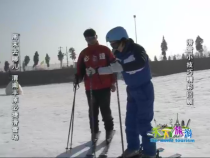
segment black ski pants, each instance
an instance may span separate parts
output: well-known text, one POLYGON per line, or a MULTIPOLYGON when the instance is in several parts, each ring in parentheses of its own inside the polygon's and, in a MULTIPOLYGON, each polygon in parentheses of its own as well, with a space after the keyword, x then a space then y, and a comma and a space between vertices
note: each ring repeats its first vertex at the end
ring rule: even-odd
POLYGON ((113 119, 110 107, 111 93, 110 88, 106 88, 104 89, 96 90, 92 90, 92 105, 91 103, 90 90, 86 91, 87 99, 88 99, 89 111, 89 117, 91 133, 92 133, 92 117, 93 115, 94 127, 94 133, 97 133, 99 130, 99 122, 98 118, 99 112, 99 107, 101 112, 101 113, 104 124, 105 130, 108 131, 113 130, 114 126, 113 119), (92 116, 91 107, 93 108, 93 114, 92 116))

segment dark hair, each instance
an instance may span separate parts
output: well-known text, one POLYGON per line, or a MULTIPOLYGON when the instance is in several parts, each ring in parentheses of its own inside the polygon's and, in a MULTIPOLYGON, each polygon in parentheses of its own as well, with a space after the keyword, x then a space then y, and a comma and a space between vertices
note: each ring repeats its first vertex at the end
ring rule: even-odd
POLYGON ((85 30, 84 34, 83 32, 84 37, 91 37, 96 35, 96 34, 95 30, 94 30, 90 28, 90 29, 85 30))
POLYGON ((123 47, 124 46, 125 46, 127 41, 129 40, 125 38, 122 38, 120 41, 123 47))

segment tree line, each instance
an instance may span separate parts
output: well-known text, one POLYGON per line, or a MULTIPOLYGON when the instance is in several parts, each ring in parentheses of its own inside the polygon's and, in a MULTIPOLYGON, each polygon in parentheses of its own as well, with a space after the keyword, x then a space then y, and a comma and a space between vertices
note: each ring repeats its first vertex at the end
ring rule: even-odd
MULTIPOLYGON (((73 63, 75 61, 76 57, 76 53, 74 48, 72 46, 66 53, 62 53, 61 48, 58 52, 58 56, 57 54, 58 59, 60 62, 60 66, 62 69, 63 60, 66 55, 67 63, 67 67, 69 66, 68 63, 68 58, 72 59, 73 63)), ((33 68, 35 68, 39 63, 39 55, 38 51, 36 51, 33 57, 33 68)), ((23 71, 25 71, 25 69, 28 65, 30 62, 31 61, 29 56, 26 55, 23 60, 22 65, 23 71)), ((45 59, 46 60, 44 60, 48 68, 50 67, 50 56, 47 54, 46 53, 45 59)), ((9 71, 10 67, 10 65, 8 61, 5 61, 4 67, 4 71, 6 72, 9 71)))
MULTIPOLYGON (((210 57, 210 51, 208 51, 206 46, 203 46, 203 44, 204 40, 199 36, 198 35, 195 41, 195 47, 197 52, 194 53, 194 58, 203 58, 210 57)), ((181 55, 179 54, 171 56, 167 56, 169 57, 167 59, 166 53, 168 49, 167 43, 164 37, 163 35, 163 39, 161 45, 161 53, 162 51, 159 61, 170 60, 175 60, 186 59, 187 57, 185 52, 181 55)), ((158 61, 157 57, 155 55, 154 57, 154 61, 158 61)))
MULTIPOLYGON (((161 47, 161 55, 159 59, 159 61, 173 60, 177 60, 186 59, 187 57, 185 52, 181 55, 179 54, 170 56, 169 54, 167 58, 167 56, 166 53, 168 49, 167 43, 164 37, 164 35, 162 40, 161 47)), ((208 51, 206 46, 203 46, 203 44, 204 40, 199 36, 196 37, 195 44, 196 51, 194 54, 194 58, 203 58, 210 57, 210 51, 208 51)), ((62 53, 61 48, 61 46, 57 56, 59 61, 60 61, 60 66, 62 69, 63 60, 66 55, 67 63, 67 67, 69 66, 68 63, 68 55, 73 62, 75 61, 76 57, 75 49, 72 46, 66 53, 62 53)), ((34 61, 33 68, 38 65, 39 61, 39 55, 38 51, 36 51, 33 57, 33 63, 34 61)), ((25 56, 22 66, 22 67, 25 72, 25 67, 29 64, 30 60, 30 58, 29 56, 25 56)), ((50 68, 50 58, 48 54, 46 54, 45 58, 45 62, 48 68, 49 66, 50 68)), ((10 65, 8 61, 5 61, 4 69, 6 73, 9 69, 9 65, 10 65)), ((154 56, 154 60, 155 62, 158 61, 158 60, 156 56, 154 56)), ((150 60, 151 62, 151 59, 150 60)))

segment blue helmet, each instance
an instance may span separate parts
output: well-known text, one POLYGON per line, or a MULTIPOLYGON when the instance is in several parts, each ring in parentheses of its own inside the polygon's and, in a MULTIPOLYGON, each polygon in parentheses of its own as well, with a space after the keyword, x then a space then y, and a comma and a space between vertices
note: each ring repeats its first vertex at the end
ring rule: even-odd
POLYGON ((121 38, 125 38, 128 39, 129 37, 126 30, 122 27, 118 26, 119 27, 116 27, 112 29, 107 33, 106 38, 106 42, 117 41, 123 39, 121 38))

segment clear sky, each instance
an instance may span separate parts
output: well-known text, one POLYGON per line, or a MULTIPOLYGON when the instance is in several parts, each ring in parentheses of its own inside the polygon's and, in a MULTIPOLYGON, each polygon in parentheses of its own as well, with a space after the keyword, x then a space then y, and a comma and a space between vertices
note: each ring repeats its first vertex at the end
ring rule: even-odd
POLYGON ((129 36, 135 40, 135 28, 133 15, 136 15, 137 35, 138 43, 144 47, 153 61, 155 55, 159 58, 161 51, 160 45, 164 34, 165 39, 168 44, 168 48, 167 55, 182 54, 186 47, 186 41, 189 37, 195 40, 198 35, 204 39, 204 43, 210 50, 210 0, 0 0, 0 54, 1 68, 7 59, 11 64, 11 37, 12 33, 16 32, 21 34, 21 41, 20 45, 21 51, 21 61, 27 54, 31 60, 29 65, 33 65, 33 56, 36 50, 40 56, 40 62, 43 61, 47 52, 51 58, 51 63, 59 63, 57 55, 59 47, 63 47, 61 51, 65 52, 67 47, 74 47, 78 55, 87 45, 83 36, 84 29, 91 28, 96 30, 99 38, 99 42, 104 45, 110 46, 105 40, 106 33, 112 28, 118 26, 123 26, 128 32, 129 36))

